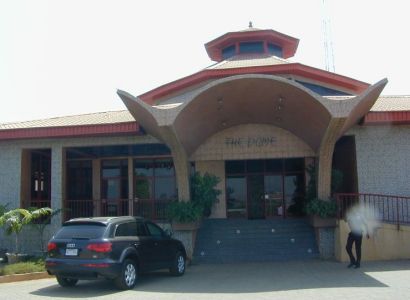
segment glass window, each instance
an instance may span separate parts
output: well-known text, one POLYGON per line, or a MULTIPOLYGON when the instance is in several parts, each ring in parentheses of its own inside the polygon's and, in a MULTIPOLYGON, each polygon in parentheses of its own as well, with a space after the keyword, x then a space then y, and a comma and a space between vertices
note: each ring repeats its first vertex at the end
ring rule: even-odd
POLYGON ((136 236, 137 232, 137 226, 136 222, 129 222, 127 223, 119 224, 117 227, 115 234, 116 237, 123 236, 136 236))
POLYGON ((241 54, 246 53, 264 53, 264 49, 263 42, 259 41, 260 42, 244 42, 240 43, 240 51, 239 51, 241 54))
POLYGON ((175 178, 173 177, 156 177, 155 180, 155 200, 158 201, 168 200, 172 200, 176 199, 176 189, 175 178))
POLYGON ((152 197, 152 179, 146 178, 137 178, 135 188, 135 197, 141 199, 151 199, 152 197))
POLYGON ((268 43, 268 52, 278 57, 283 57, 283 52, 281 47, 271 43, 268 43))
POLYGON ((66 225, 64 226, 56 233, 55 238, 58 239, 69 239, 76 238, 93 239, 102 238, 106 229, 106 226, 93 225, 89 224, 83 224, 79 225, 66 225))
POLYGON ((102 182, 103 191, 103 198, 106 199, 119 199, 120 197, 120 181, 117 179, 107 179, 102 182))
POLYGON ((295 171, 300 172, 304 171, 304 159, 302 158, 293 158, 291 159, 285 159, 285 172, 291 172, 295 171))
POLYGON ((155 176, 172 176, 174 173, 174 169, 173 162, 170 160, 156 160, 155 163, 155 176))
POLYGON ((250 173, 263 173, 264 171, 264 160, 248 160, 247 163, 247 171, 250 173))
POLYGON ((161 228, 154 224, 149 222, 146 223, 146 224, 150 235, 156 237, 161 237, 163 236, 163 232, 161 228))
POLYGON ((137 235, 140 236, 146 236, 148 235, 145 227, 143 223, 141 222, 137 222, 137 235))
POLYGON ((230 45, 232 46, 225 47, 222 51, 222 57, 224 60, 229 58, 235 55, 236 51, 235 45, 230 45))
POLYGON ((288 211, 290 207, 293 207, 289 210, 293 213, 299 213, 299 209, 301 211, 303 203, 304 185, 304 178, 303 174, 298 174, 294 175, 286 175, 284 178, 284 188, 285 204, 288 211))
POLYGON ((152 219, 161 219, 165 218, 165 208, 167 203, 177 198, 177 192, 174 167, 172 159, 168 158, 161 159, 156 159, 134 160, 134 171, 135 197, 139 200, 136 208, 137 214, 152 219))
POLYGON ((135 160, 134 163, 134 171, 136 176, 153 176, 154 168, 154 162, 151 160, 135 160))
POLYGON ((283 170, 283 160, 279 159, 274 159, 270 160, 266 160, 266 172, 271 173, 281 173, 283 170))
POLYGON ((121 175, 120 161, 116 160, 107 160, 102 162, 102 175, 104 178, 113 177, 117 177, 121 175))
POLYGON ((225 163, 226 173, 229 174, 236 174, 245 173, 245 161, 235 160, 237 161, 226 161, 225 163))
POLYGON ((51 194, 50 195, 51 187, 51 150, 42 150, 31 150, 31 162, 30 160, 31 167, 31 201, 30 206, 39 207, 50 206, 51 194))
POLYGON ((247 197, 246 180, 246 176, 230 176, 226 178, 226 187, 227 209, 229 216, 246 216, 246 203, 247 197))
POLYGON ((92 199, 92 160, 85 160, 83 161, 67 161, 67 198, 70 200, 83 200, 92 199))
POLYGON ((102 177, 102 199, 128 199, 128 159, 123 159, 121 160, 106 160, 102 161, 102 171, 101 169, 102 177))

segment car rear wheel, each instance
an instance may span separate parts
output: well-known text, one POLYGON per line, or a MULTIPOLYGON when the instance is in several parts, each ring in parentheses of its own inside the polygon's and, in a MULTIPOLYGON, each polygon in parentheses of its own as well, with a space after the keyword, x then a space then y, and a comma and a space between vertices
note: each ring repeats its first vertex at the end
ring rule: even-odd
POLYGON ((78 281, 78 279, 68 278, 63 277, 59 276, 56 276, 56 278, 60 286, 65 287, 72 287, 76 285, 78 281))
POLYGON ((116 278, 114 282, 118 288, 123 290, 130 289, 134 288, 136 284, 137 280, 137 268, 136 264, 133 260, 127 259, 123 262, 121 273, 120 276, 116 278))
POLYGON ((176 256, 170 269, 171 274, 175 276, 181 276, 184 274, 186 266, 186 262, 185 257, 181 252, 177 252, 176 256))

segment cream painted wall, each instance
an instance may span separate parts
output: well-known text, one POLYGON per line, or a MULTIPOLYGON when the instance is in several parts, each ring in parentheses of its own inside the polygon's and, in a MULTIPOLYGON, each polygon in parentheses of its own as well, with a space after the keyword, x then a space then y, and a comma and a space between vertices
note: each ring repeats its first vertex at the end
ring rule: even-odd
MULTIPOLYGON (((410 226, 400 226, 400 230, 397 230, 397 225, 387 224, 380 224, 380 226, 371 234, 369 240, 363 235, 362 248, 362 261, 379 260, 410 259, 410 226)), ((346 222, 342 220, 340 220, 335 232, 335 256, 337 260, 348 263, 349 259, 345 249, 347 238, 350 231, 346 222)), ((355 255, 355 250, 352 251, 355 255)))
POLYGON ((265 159, 299 157, 314 157, 316 153, 303 141, 290 132, 274 126, 265 124, 246 124, 229 128, 219 132, 207 139, 193 154, 190 159, 194 161, 213 160, 253 159, 265 159))
POLYGON ((196 171, 203 175, 203 174, 208 173, 216 176, 221 179, 218 185, 217 189, 221 190, 221 193, 219 197, 218 201, 215 205, 212 211, 210 218, 226 218, 226 208, 225 185, 225 165, 224 161, 197 161, 195 167, 196 165, 196 171))

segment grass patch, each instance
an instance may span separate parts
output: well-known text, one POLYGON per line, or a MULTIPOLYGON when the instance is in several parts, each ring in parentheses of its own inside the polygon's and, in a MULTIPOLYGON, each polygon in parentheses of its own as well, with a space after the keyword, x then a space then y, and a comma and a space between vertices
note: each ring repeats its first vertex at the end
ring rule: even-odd
POLYGON ((45 264, 43 259, 37 259, 28 261, 24 262, 21 262, 13 264, 8 264, 1 267, 0 268, 0 276, 5 275, 20 274, 37 272, 41 272, 45 271, 45 264))

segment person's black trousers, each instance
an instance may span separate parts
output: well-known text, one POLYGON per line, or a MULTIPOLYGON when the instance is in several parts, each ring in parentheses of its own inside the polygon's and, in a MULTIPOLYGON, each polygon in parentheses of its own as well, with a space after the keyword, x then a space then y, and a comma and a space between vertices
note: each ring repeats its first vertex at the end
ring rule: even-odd
POLYGON ((351 231, 348 236, 346 247, 346 250, 348 254, 350 259, 350 263, 353 264, 360 266, 361 256, 361 254, 362 234, 355 234, 351 231), (352 250, 353 243, 355 243, 356 255, 356 260, 353 255, 352 250))

